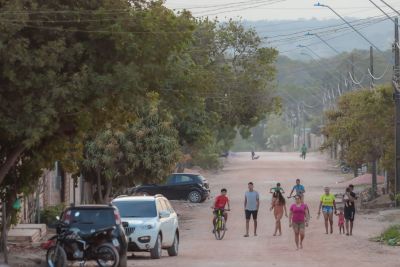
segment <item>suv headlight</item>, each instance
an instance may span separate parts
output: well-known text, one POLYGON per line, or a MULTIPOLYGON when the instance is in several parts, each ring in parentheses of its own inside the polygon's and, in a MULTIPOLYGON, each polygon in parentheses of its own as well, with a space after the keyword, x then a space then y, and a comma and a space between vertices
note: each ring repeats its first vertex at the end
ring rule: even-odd
POLYGON ((153 224, 144 224, 139 227, 143 230, 150 230, 155 228, 156 227, 155 223, 151 223, 153 224))

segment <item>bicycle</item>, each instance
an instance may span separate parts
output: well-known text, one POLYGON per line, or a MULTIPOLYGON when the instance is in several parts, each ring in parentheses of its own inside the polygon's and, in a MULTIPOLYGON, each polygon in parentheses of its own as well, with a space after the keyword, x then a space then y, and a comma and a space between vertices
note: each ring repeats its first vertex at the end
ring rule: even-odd
MULTIPOLYGON (((214 226, 214 230, 213 232, 217 240, 221 240, 224 238, 226 230, 225 220, 224 215, 224 210, 222 209, 218 209, 215 211, 217 216, 214 226)), ((228 211, 227 209, 226 211, 228 211)))

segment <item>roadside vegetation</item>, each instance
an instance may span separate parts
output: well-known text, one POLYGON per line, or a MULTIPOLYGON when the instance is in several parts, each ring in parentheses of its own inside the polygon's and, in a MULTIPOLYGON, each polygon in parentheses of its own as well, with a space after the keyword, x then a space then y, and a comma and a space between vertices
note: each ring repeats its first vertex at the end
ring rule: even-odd
POLYGON ((398 225, 393 225, 391 226, 387 229, 378 237, 372 239, 372 241, 381 242, 391 246, 400 246, 400 224, 396 224, 398 225))
POLYGON ((220 22, 195 18, 188 12, 175 13, 164 6, 163 1, 119 0, 79 1, 9 1, 0 4, 1 29, 0 68, 0 191, 2 201, 6 203, 9 223, 17 212, 12 206, 18 195, 32 193, 44 169, 51 169, 57 160, 63 169, 77 177, 81 174, 96 190, 92 202, 105 203, 111 191, 116 192, 125 187, 145 182, 158 182, 176 167, 176 163, 191 159, 191 164, 198 164, 208 168, 219 167, 219 155, 231 147, 238 131, 243 137, 250 136, 250 129, 258 124, 266 115, 279 109, 280 105, 274 93, 276 49, 262 47, 262 40, 253 29, 245 29, 239 21, 220 22))

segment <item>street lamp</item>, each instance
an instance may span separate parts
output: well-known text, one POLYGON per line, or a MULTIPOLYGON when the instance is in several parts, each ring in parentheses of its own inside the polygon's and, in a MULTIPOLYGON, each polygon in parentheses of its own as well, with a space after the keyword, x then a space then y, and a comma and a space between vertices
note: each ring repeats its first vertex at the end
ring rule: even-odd
POLYGON ((337 16, 343 21, 351 28, 357 33, 366 41, 378 51, 383 54, 385 54, 374 44, 364 35, 359 31, 344 18, 338 13, 333 9, 330 6, 322 4, 319 2, 315 4, 314 5, 314 6, 319 7, 325 7, 329 9, 337 16))

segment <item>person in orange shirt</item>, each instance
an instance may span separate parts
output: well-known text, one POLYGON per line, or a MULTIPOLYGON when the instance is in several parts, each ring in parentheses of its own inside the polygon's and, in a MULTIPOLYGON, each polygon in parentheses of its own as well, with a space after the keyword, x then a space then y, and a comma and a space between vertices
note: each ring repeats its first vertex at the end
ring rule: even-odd
POLYGON ((223 188, 222 190, 221 188, 221 194, 215 198, 215 199, 214 203, 212 207, 214 211, 213 212, 214 216, 213 217, 213 224, 215 228, 215 225, 217 217, 217 212, 218 210, 222 210, 224 215, 225 221, 225 228, 227 222, 228 216, 226 211, 228 211, 230 210, 230 206, 229 199, 227 196, 227 189, 223 188), (224 208, 227 206, 227 209, 224 208))

